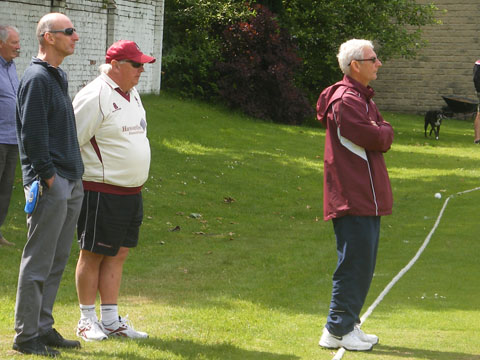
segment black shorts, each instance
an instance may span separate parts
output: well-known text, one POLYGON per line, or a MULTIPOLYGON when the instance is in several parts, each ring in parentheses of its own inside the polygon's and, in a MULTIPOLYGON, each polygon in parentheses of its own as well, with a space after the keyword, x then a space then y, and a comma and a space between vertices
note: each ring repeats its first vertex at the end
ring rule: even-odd
POLYGON ((143 208, 142 193, 131 195, 119 195, 90 191, 85 191, 81 212, 78 220, 77 227, 78 241, 81 249, 108 256, 116 256, 120 247, 125 247, 132 248, 138 245, 139 230, 143 217, 143 208))

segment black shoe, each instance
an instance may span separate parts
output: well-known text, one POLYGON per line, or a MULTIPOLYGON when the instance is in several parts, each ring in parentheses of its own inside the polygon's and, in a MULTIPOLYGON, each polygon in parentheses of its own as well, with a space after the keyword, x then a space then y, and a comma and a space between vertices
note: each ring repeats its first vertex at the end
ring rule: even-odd
POLYGON ((45 345, 40 339, 40 337, 36 337, 28 341, 19 343, 13 343, 13 349, 21 353, 26 354, 33 354, 43 356, 55 357, 60 355, 60 352, 45 345))
POLYGON ((62 348, 80 348, 81 346, 80 342, 75 340, 70 340, 64 339, 53 327, 50 331, 41 336, 40 337, 41 341, 48 346, 62 348))

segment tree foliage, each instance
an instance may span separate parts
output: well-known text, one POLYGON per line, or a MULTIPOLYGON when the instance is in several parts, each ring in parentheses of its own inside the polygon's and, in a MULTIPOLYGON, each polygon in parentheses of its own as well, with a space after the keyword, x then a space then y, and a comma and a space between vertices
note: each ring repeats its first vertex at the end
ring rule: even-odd
POLYGON ((304 71, 301 75, 301 85, 314 96, 324 87, 338 79, 340 75, 336 55, 340 44, 352 38, 363 38, 372 40, 376 45, 376 52, 383 61, 396 57, 412 57, 427 43, 421 38, 423 26, 437 23, 434 16, 436 8, 434 4, 419 4, 414 0, 283 0, 283 8, 280 13, 281 23, 287 27, 296 40, 299 47, 300 56, 304 59, 304 71))
POLYGON ((216 0, 165 0, 164 50, 162 87, 176 90, 183 95, 212 100, 217 100, 220 93, 218 84, 227 81, 214 65, 219 61, 224 61, 224 30, 246 21, 257 13, 253 5, 259 3, 263 4, 276 13, 276 20, 281 28, 288 32, 297 47, 297 55, 302 59, 302 68, 292 64, 296 69, 295 81, 308 95, 309 100, 313 105, 320 90, 341 78, 336 57, 339 45, 350 38, 365 38, 374 41, 378 55, 383 61, 396 57, 413 57, 425 43, 421 36, 423 26, 437 23, 434 17, 436 8, 434 4, 419 4, 414 0, 216 0))
POLYGON ((245 19, 251 14, 251 10, 242 2, 231 0, 165 0, 165 22, 163 46, 162 68, 164 73, 162 77, 162 87, 174 90, 184 96, 205 99, 215 99, 218 95, 217 83, 218 75, 214 68, 214 63, 219 59, 221 43, 220 39, 222 31, 229 25, 245 19))

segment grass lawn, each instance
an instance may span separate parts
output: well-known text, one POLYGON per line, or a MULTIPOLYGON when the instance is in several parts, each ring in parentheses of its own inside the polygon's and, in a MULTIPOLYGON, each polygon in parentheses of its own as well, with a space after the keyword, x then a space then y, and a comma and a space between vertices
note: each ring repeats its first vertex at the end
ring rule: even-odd
MULTIPOLYGON (((101 343, 85 343, 82 350, 62 351, 63 359, 172 359, 259 360, 332 359, 334 352, 321 349, 317 344, 326 319, 331 291, 331 277, 336 261, 335 242, 331 223, 322 221, 322 184, 324 129, 266 124, 224 109, 163 95, 159 97, 144 96, 152 154, 150 177, 144 189, 144 219, 139 247, 132 252, 125 266, 119 309, 122 315, 128 314, 135 327, 150 334, 150 338, 142 341, 107 340, 101 343)), ((477 238, 480 195, 480 191, 452 198, 429 245, 419 260, 391 291, 364 324, 362 329, 378 334, 381 342, 369 353, 346 353, 344 359, 402 359, 457 360, 480 359, 478 258, 480 243, 477 238)), ((394 192, 394 215, 382 218, 382 231, 376 273, 364 311, 415 254, 430 231, 447 196, 479 186, 480 146, 474 146, 472 121, 444 120, 439 141, 424 138, 422 117, 387 113, 383 116, 394 125, 396 135, 393 147, 385 156, 394 192), (434 199, 435 192, 443 193, 443 199, 434 199)), ((4 232, 7 239, 16 243, 15 248, 0 248, 1 279, 0 286, 0 359, 29 359, 10 350, 13 337, 13 317, 18 269, 26 231, 20 173, 17 169, 19 175, 4 232)), ((56 328, 64 335, 74 339, 79 313, 74 282, 74 272, 78 248, 74 242, 71 258, 64 275, 54 311, 56 328)))

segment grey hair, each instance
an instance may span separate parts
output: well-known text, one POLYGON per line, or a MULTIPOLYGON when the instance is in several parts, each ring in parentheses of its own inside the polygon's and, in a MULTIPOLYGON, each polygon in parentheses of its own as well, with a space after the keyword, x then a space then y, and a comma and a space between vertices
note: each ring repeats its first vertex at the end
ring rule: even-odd
POLYGON ((19 30, 16 27, 8 25, 0 25, 0 41, 5 42, 6 42, 9 36, 9 32, 12 31, 17 32, 15 33, 19 34, 19 30))
POLYGON ((373 51, 374 45, 370 40, 358 39, 352 39, 345 42, 340 46, 339 51, 337 55, 338 62, 341 70, 345 75, 350 75, 350 64, 352 60, 359 59, 363 58, 365 48, 371 48, 373 51))

